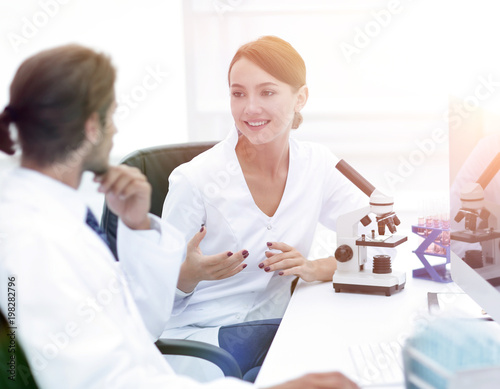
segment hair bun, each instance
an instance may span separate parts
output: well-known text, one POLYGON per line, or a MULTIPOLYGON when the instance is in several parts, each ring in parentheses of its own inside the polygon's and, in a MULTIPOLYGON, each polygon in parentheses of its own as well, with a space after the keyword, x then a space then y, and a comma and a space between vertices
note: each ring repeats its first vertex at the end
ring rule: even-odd
POLYGON ((9 129, 9 125, 14 119, 11 107, 7 106, 4 110, 0 115, 0 150, 12 156, 15 152, 14 143, 11 138, 9 129))
POLYGON ((17 121, 17 117, 15 109, 9 105, 7 105, 4 110, 4 111, 7 115, 7 119, 10 123, 11 122, 17 121))

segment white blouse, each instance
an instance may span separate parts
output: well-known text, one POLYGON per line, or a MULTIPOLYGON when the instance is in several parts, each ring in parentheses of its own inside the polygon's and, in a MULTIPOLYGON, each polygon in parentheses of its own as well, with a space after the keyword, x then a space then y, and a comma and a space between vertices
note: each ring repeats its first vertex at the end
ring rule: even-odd
POLYGON ((266 258, 267 242, 283 242, 294 247, 306 257, 309 253, 318 222, 335 231, 337 216, 366 205, 367 199, 363 199, 361 192, 334 167, 338 160, 326 146, 289 138, 289 169, 286 185, 280 204, 274 215, 270 217, 261 211, 255 203, 247 185, 235 152, 238 136, 237 129, 232 129, 227 137, 211 149, 175 169, 169 178, 170 188, 164 204, 162 218, 177 227, 188 241, 205 224, 208 232, 199 247, 206 256, 226 251, 236 252, 245 249, 250 252, 245 262, 248 266, 239 273, 229 278, 217 281, 201 281, 191 294, 185 294, 178 290, 171 318, 161 338, 187 338, 209 342, 218 346, 218 331, 220 326, 256 320, 282 317, 290 297, 290 284, 295 277, 266 272, 257 266, 266 258))

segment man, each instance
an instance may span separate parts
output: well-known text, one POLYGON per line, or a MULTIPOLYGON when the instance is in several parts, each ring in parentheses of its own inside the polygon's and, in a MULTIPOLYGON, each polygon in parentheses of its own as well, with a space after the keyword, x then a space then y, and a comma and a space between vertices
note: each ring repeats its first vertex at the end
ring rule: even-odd
MULTIPOLYGON (((69 45, 41 52, 25 61, 18 70, 10 87, 10 102, 0 116, 0 150, 13 155, 14 145, 9 133, 9 123, 15 123, 22 152, 21 167, 13 170, 4 180, 0 194, 0 237, 4 237, 0 249, 1 309, 17 332, 16 337, 23 346, 38 385, 43 388, 245 388, 253 385, 234 379, 223 379, 207 384, 200 384, 188 378, 175 375, 154 345, 171 312, 180 264, 186 245, 174 228, 149 214, 151 187, 139 170, 123 166, 107 166, 115 128, 112 117, 115 107, 114 90, 115 70, 106 56, 77 45, 69 45), (120 263, 116 261, 96 227, 96 222, 77 192, 84 171, 93 172, 111 210, 119 216, 118 238, 120 263)), ((349 388, 357 386, 338 372, 309 375, 279 386, 279 388, 349 388)), ((192 243, 187 250, 197 250, 192 243)))

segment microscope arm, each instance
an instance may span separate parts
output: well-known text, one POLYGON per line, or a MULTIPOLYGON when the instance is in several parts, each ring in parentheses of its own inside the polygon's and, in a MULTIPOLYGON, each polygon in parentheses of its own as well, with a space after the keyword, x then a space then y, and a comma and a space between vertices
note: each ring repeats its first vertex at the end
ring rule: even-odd
POLYGON ((367 213, 364 209, 361 213, 366 212, 358 218, 358 211, 347 214, 345 220, 339 218, 338 226, 347 223, 349 229, 356 227, 350 227, 354 224, 355 226, 360 220, 365 227, 371 222, 367 215, 370 211, 377 215, 378 230, 380 235, 384 235, 386 225, 393 234, 396 230, 396 226, 401 223, 393 211, 393 198, 384 194, 377 189, 344 160, 340 160, 337 164, 336 167, 340 172, 370 198, 370 206, 367 213))
MULTIPOLYGON (((466 183, 461 189, 460 194, 460 198, 463 203, 467 204, 467 202, 480 201, 484 200, 484 190, 490 182, 500 169, 500 154, 499 152, 481 174, 476 183, 466 183)), ((470 208, 468 207, 462 207, 465 208, 470 208)))
POLYGON ((371 196, 375 189, 375 187, 362 176, 352 167, 344 160, 341 160, 337 163, 336 167, 341 173, 355 185, 364 193, 369 197, 371 196))
POLYGON ((490 182, 491 180, 497 173, 500 169, 500 153, 498 153, 488 166, 483 172, 477 181, 478 185, 479 184, 484 190, 490 182))
POLYGON ((360 220, 367 216, 370 212, 370 206, 364 207, 345 214, 339 215, 337 219, 337 225, 336 232, 339 237, 356 236, 358 235, 358 224, 360 220))

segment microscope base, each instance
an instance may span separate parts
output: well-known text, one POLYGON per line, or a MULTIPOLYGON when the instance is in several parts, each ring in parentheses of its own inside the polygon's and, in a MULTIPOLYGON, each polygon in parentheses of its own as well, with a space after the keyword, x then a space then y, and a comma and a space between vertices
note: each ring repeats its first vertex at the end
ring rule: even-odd
POLYGON ((500 286, 500 270, 498 264, 488 264, 484 266, 479 268, 475 269, 477 273, 483 277, 485 279, 493 286, 497 288, 500 286))
POLYGON ((343 292, 348 292, 374 294, 385 294, 386 296, 390 296, 396 292, 401 290, 404 288, 405 284, 390 286, 392 287, 385 287, 365 285, 343 284, 334 283, 334 288, 336 293, 343 292))
POLYGON ((387 296, 391 296, 392 294, 402 290, 405 286, 406 277, 405 273, 399 273, 379 274, 364 272, 357 273, 345 273, 343 274, 335 273, 333 277, 333 286, 336 292, 353 292, 375 294, 384 294, 387 296))

